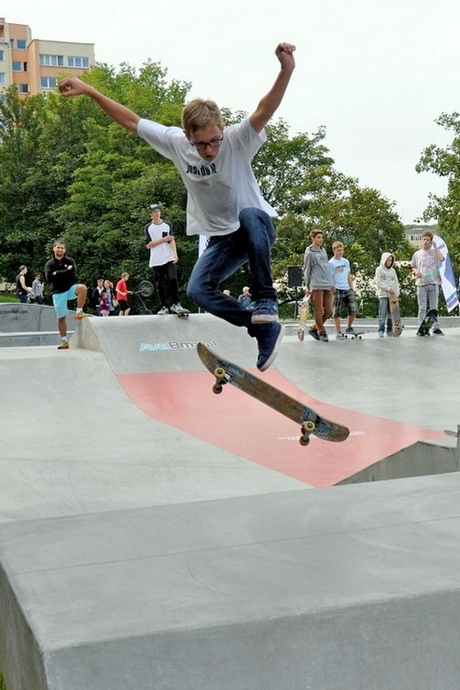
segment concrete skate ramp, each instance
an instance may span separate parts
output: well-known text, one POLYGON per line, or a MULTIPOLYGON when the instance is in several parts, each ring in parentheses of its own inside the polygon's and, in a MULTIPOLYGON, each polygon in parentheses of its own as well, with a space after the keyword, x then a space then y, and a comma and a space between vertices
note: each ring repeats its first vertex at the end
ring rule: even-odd
MULTIPOLYGON (((0 303, 0 347, 17 347, 47 345, 59 342, 59 335, 54 307, 43 305, 33 304, 9 303, 0 303)), ((69 334, 73 333, 73 321, 74 311, 69 311, 68 324, 69 334)))
MULTIPOLYGON (((246 459, 277 471, 316 487, 331 486, 396 453, 422 440, 444 437, 442 431, 388 419, 327 404, 313 396, 309 387, 312 362, 304 354, 314 355, 312 348, 304 348, 289 356, 288 343, 284 344, 275 366, 261 376, 254 367, 257 354, 256 342, 248 337, 244 329, 238 329, 210 315, 195 315, 187 320, 178 320, 175 316, 104 319, 86 319, 72 339, 72 344, 104 352, 119 382, 136 405, 151 417, 186 433, 246 459), (346 443, 329 443, 313 437, 307 449, 299 445, 299 426, 231 386, 227 386, 220 397, 211 393, 213 378, 200 361, 194 349, 199 340, 304 403, 325 417, 343 424, 352 431, 346 443), (292 363, 301 353, 305 360, 294 369, 286 370, 285 361, 292 363), (291 383, 304 371, 299 385, 291 383)), ((333 356, 333 342, 329 351, 333 356)))
POLYGON ((6 670, 10 690, 124 690, 134 688, 205 690, 279 690, 285 688, 364 690, 371 688, 403 688, 407 690, 446 690, 459 687, 458 628, 460 550, 459 475, 447 475, 310 491, 301 491, 17 523, 2 528, 0 588, 0 663, 6 670))

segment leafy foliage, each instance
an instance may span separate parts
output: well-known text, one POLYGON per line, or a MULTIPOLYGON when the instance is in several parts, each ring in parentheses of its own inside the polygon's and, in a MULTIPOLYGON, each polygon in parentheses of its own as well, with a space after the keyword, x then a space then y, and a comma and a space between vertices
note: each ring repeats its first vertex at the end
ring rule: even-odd
MULTIPOLYGON (((197 255, 197 238, 185 238, 186 192, 176 169, 142 140, 112 122, 92 100, 86 98, 64 99, 57 93, 19 98, 15 86, 8 89, 0 108, 0 237, 2 243, 0 276, 12 281, 21 263, 29 266, 31 276, 36 269, 42 271, 55 239, 62 238, 77 261, 79 279, 92 286, 100 275, 114 280, 125 270, 130 272, 133 284, 149 276, 143 229, 148 220, 147 206, 152 200, 162 205, 164 218, 172 223, 178 244, 180 281, 184 289, 197 255)), ((279 120, 266 126, 267 141, 253 161, 253 167, 264 197, 278 210, 278 239, 273 251, 274 278, 290 297, 286 283, 288 266, 301 264, 311 228, 319 226, 325 233, 327 251, 336 238, 344 241, 346 254, 363 276, 372 276, 382 251, 392 249, 403 259, 408 252, 402 226, 391 203, 373 189, 361 188, 357 180, 338 172, 324 142, 324 127, 312 134, 300 133, 291 136, 287 122, 279 120)), ((138 71, 123 63, 118 70, 103 64, 96 65, 82 77, 108 96, 126 105, 141 116, 167 124, 180 126, 182 109, 191 84, 167 79, 167 71, 150 60, 138 71)), ((246 265, 223 286, 235 294, 251 280, 246 265)), ((226 110, 222 113, 227 124, 240 121, 247 114, 226 110)))
POLYGON ((447 179, 447 195, 443 197, 431 194, 429 204, 423 215, 423 219, 427 222, 433 219, 437 220, 439 232, 448 245, 454 271, 456 274, 460 273, 460 114, 455 112, 451 114, 442 113, 436 121, 438 125, 451 132, 453 136, 452 142, 444 148, 434 145, 430 145, 424 149, 419 162, 416 167, 417 172, 430 172, 447 179))

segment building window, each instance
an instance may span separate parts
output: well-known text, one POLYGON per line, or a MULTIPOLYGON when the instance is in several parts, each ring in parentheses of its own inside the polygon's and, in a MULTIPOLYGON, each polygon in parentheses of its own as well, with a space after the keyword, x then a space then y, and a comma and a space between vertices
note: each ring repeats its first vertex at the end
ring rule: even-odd
POLYGON ((41 77, 41 88, 44 89, 52 89, 56 87, 57 85, 57 78, 55 77, 41 77))
POLYGON ((13 61, 12 64, 12 69, 14 72, 18 72, 22 71, 22 63, 19 61, 13 61))
POLYGON ((69 67, 84 68, 88 68, 89 66, 89 60, 87 57, 73 56, 68 56, 67 61, 69 67))
POLYGON ((40 65, 47 66, 64 66, 64 57, 61 55, 54 55, 40 54, 39 61, 40 65))
POLYGON ((22 39, 17 39, 17 49, 25 50, 27 46, 26 45, 26 40, 22 39))
POLYGON ((0 50, 0 61, 4 61, 4 50, 0 50))
POLYGON ((6 73, 2 72, 0 72, 0 84, 5 84, 6 82, 6 73))
POLYGON ((20 94, 25 94, 29 93, 29 85, 27 84, 20 84, 19 83, 18 88, 20 94))

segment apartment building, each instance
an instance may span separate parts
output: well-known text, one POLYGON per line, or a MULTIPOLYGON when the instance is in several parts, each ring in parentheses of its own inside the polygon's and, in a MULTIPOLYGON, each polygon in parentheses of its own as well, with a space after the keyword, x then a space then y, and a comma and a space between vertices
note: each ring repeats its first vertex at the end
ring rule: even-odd
POLYGON ((32 39, 31 29, 27 25, 8 23, 0 16, 0 92, 12 84, 16 84, 20 95, 24 96, 31 94, 45 93, 55 88, 59 79, 64 75, 73 75, 77 76, 89 68, 95 63, 94 50, 94 44, 32 39))

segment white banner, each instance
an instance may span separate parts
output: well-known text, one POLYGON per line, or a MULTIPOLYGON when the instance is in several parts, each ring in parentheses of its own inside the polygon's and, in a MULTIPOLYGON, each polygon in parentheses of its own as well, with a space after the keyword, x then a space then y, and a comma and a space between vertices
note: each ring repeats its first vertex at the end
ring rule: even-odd
POLYGON ((439 268, 441 276, 443 292, 448 312, 451 312, 459 303, 455 280, 447 246, 441 237, 435 234, 433 238, 438 249, 445 258, 445 261, 441 263, 439 268))

